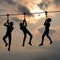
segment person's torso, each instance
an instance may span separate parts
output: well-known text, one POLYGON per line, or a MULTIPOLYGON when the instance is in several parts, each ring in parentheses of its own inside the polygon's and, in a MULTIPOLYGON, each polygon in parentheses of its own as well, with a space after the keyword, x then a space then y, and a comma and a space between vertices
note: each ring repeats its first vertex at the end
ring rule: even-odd
POLYGON ((13 27, 9 26, 7 28, 7 33, 10 34, 11 34, 11 33, 13 29, 13 27))
POLYGON ((45 26, 46 29, 49 29, 50 25, 50 23, 46 23, 45 26))
POLYGON ((23 32, 27 32, 27 28, 24 26, 20 26, 20 28, 23 32))

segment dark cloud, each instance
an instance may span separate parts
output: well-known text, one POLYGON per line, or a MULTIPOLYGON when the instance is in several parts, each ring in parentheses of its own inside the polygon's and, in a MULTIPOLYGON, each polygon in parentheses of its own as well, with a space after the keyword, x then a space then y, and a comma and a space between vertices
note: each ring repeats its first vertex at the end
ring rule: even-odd
POLYGON ((2 1, 4 0, 0 0, 0 4, 2 1))
POLYGON ((12 0, 0 0, 0 3, 8 2, 6 3, 13 5, 16 3, 12 0))
POLYGON ((6 0, 7 3, 13 5, 16 3, 12 0, 6 0))
POLYGON ((60 0, 54 0, 54 1, 56 5, 60 5, 60 0))
POLYGON ((44 0, 39 4, 38 5, 40 8, 45 10, 46 9, 50 6, 51 2, 52 1, 46 0, 48 1, 44 0))
MULTIPOLYGON (((26 7, 20 4, 18 6, 18 10, 23 13, 25 12, 26 13, 30 13, 29 9, 26 7)), ((31 14, 28 14, 28 16, 31 16, 31 14)))

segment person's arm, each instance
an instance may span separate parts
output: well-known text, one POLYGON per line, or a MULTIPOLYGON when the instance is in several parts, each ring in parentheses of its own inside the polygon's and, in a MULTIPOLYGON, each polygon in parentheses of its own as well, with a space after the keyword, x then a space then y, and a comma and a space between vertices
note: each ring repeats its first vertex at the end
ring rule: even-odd
POLYGON ((9 26, 9 21, 8 19, 6 23, 4 23, 4 26, 9 26))
POLYGON ((23 21, 23 25, 27 27, 27 23, 25 19, 23 21))
POLYGON ((48 23, 47 20, 44 22, 44 26, 45 25, 48 23))

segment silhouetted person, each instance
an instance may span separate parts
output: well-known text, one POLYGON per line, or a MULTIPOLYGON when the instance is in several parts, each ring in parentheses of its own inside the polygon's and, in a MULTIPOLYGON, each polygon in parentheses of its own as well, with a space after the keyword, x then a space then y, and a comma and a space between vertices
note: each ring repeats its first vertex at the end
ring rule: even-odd
POLYGON ((20 28, 23 32, 24 36, 22 47, 23 46, 24 48, 25 42, 27 35, 27 33, 30 37, 29 45, 31 45, 32 47, 31 41, 33 36, 32 35, 28 30, 26 27, 27 27, 27 23, 25 19, 24 18, 23 23, 20 23, 20 28))
POLYGON ((7 30, 5 36, 3 38, 4 44, 5 42, 5 47, 9 46, 8 47, 8 51, 10 51, 11 41, 11 32, 13 31, 14 27, 13 26, 13 22, 9 22, 9 21, 8 19, 6 23, 4 23, 4 26, 8 27, 7 28, 7 30), (6 42, 6 38, 8 37, 9 41, 9 43, 6 42))
POLYGON ((49 30, 51 19, 52 18, 47 18, 44 24, 45 28, 45 31, 42 36, 42 41, 40 45, 38 46, 42 46, 43 45, 45 34, 50 41, 50 44, 52 44, 52 41, 50 37, 49 36, 49 30))

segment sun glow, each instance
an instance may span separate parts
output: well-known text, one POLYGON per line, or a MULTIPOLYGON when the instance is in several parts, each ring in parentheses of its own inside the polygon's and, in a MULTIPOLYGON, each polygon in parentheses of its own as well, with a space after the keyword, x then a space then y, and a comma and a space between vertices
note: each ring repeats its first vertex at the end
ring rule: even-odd
POLYGON ((40 14, 39 12, 44 12, 44 11, 40 9, 37 5, 33 6, 31 7, 33 8, 29 7, 30 12, 32 13, 36 13, 38 14, 33 14, 35 19, 39 19, 43 17, 45 17, 45 13, 40 14))
POLYGON ((38 14, 34 14, 34 17, 37 19, 43 18, 45 16, 44 13, 40 14, 39 12, 44 12, 44 11, 39 9, 36 9, 32 11, 39 13, 38 14))
MULTIPOLYGON (((44 18, 45 17, 45 13, 38 13, 41 12, 46 12, 44 10, 40 9, 40 8, 37 4, 43 1, 41 0, 34 0, 36 1, 32 0, 32 2, 31 3, 27 2, 26 6, 29 10, 30 13, 34 13, 34 14, 30 16, 26 16, 26 21, 29 23, 33 23, 33 24, 37 23, 40 19, 40 18, 44 18)), ((22 18, 23 18, 23 17, 22 16, 22 18)))

